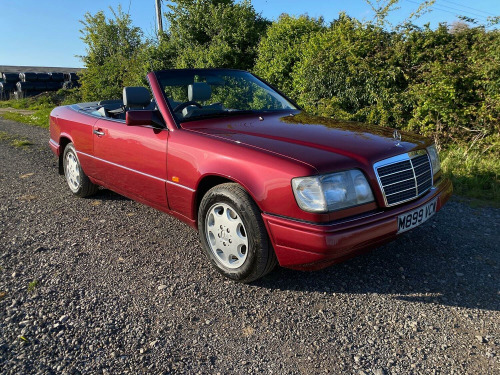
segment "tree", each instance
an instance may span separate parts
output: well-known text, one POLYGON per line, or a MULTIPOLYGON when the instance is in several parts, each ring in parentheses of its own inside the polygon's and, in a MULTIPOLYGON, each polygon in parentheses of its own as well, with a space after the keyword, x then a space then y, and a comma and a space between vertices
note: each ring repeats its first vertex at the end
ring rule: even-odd
POLYGON ((124 86, 138 83, 138 72, 141 68, 140 56, 144 46, 141 29, 133 26, 130 16, 125 14, 119 6, 117 11, 110 9, 114 18, 108 19, 102 10, 93 15, 87 12, 82 22, 81 38, 86 45, 86 55, 81 57, 86 68, 81 75, 81 91, 83 100, 97 100, 120 97, 124 86))
MULTIPOLYGON (((372 9, 374 13, 374 24, 380 27, 389 28, 393 28, 393 26, 387 19, 390 13, 401 8, 398 5, 401 0, 365 0, 372 9)), ((420 18, 423 15, 431 11, 431 7, 435 4, 436 0, 425 0, 419 2, 417 9, 410 13, 407 18, 395 27, 396 29, 410 26, 413 20, 420 18)))
POLYGON ((257 14, 250 1, 246 0, 236 3, 232 0, 178 0, 167 6, 171 9, 165 16, 168 23, 168 28, 165 38, 159 42, 159 46, 165 53, 165 65, 178 68, 197 67, 225 67, 245 69, 252 69, 256 55, 258 42, 268 26, 269 22, 257 14))

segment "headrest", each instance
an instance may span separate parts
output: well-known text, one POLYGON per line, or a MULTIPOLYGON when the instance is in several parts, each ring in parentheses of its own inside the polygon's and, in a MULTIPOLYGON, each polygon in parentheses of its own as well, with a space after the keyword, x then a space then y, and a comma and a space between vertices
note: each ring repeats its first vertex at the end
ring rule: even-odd
POLYGON ((207 83, 201 82, 195 82, 197 83, 190 84, 188 87, 188 97, 189 101, 196 101, 196 102, 209 100, 211 96, 211 88, 207 83))
POLYGON ((143 108, 149 105, 151 96, 148 90, 144 87, 124 87, 123 92, 123 102, 124 106, 131 108, 143 108))

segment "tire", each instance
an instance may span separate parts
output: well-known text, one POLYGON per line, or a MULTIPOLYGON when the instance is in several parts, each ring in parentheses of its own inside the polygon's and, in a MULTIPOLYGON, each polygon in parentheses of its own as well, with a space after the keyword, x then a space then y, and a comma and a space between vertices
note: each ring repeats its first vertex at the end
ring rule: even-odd
POLYGON ((98 186, 92 183, 86 174, 83 172, 75 149, 73 143, 68 143, 65 148, 63 155, 63 162, 64 174, 69 187, 73 194, 79 197, 85 197, 90 196, 96 193, 98 189, 98 186))
POLYGON ((207 192, 201 202, 198 213, 198 227, 201 241, 205 252, 213 266, 222 274, 231 280, 247 283, 257 280, 273 270, 277 263, 276 257, 268 238, 267 232, 261 217, 260 210, 246 191, 239 185, 235 183, 225 183, 214 187, 207 192))

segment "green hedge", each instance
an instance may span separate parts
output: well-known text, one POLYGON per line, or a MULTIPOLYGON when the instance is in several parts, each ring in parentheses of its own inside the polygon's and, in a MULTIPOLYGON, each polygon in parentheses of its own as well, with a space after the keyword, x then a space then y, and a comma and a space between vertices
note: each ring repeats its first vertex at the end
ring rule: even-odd
POLYGON ((500 121, 500 34, 497 30, 487 31, 482 27, 451 29, 444 24, 433 30, 427 27, 419 28, 409 26, 398 31, 388 31, 369 23, 363 23, 342 14, 328 28, 320 21, 302 17, 297 18, 284 16, 271 25, 259 45, 259 53, 254 70, 264 78, 282 88, 295 98, 307 110, 312 113, 344 119, 362 121, 414 131, 434 137, 439 144, 480 142, 485 148, 497 146, 500 121))

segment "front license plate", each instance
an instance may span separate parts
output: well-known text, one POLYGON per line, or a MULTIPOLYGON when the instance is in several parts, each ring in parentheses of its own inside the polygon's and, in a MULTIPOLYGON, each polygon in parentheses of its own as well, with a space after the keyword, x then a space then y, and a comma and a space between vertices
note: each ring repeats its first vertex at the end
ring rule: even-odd
POLYGON ((397 233, 399 234, 416 227, 426 221, 435 214, 436 210, 437 202, 437 198, 428 203, 414 210, 408 212, 402 215, 398 216, 398 229, 397 233))

